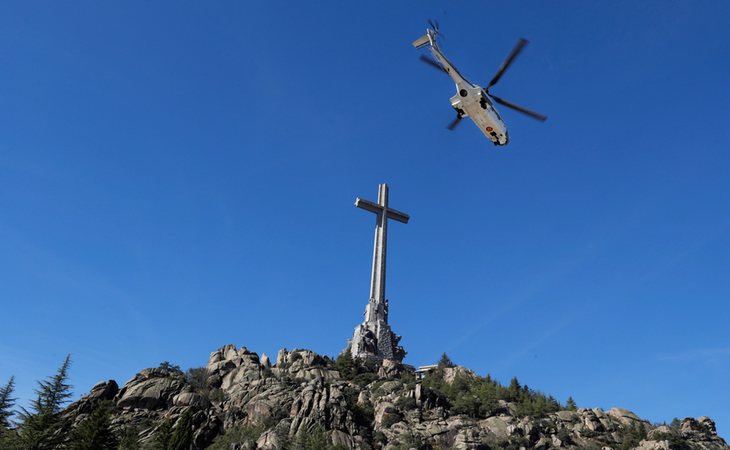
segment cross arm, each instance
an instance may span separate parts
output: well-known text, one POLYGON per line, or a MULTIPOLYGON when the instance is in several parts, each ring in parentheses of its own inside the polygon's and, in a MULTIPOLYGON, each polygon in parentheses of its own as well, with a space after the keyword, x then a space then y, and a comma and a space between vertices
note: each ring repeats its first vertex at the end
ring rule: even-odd
POLYGON ((357 207, 378 214, 382 212, 384 208, 376 203, 366 200, 360 198, 356 198, 355 205, 357 207))
POLYGON ((393 209, 388 209, 387 212, 388 218, 391 219, 407 224, 409 220, 409 215, 393 209))
POLYGON ((356 198, 355 205, 359 208, 378 214, 381 214, 384 210, 387 211, 387 218, 395 220, 404 223, 408 223, 409 219, 409 215, 393 209, 387 208, 387 209, 380 205, 376 203, 366 200, 360 198, 356 198))

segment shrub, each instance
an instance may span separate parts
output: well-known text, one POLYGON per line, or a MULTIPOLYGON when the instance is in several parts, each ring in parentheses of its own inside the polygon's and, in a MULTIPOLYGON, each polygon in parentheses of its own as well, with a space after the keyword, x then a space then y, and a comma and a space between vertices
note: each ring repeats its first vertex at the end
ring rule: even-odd
POLYGON ((395 404, 397 408, 405 411, 415 409, 417 406, 416 398, 408 396, 403 396, 398 399, 395 404))
POLYGON ((169 372, 174 375, 184 375, 179 365, 176 365, 171 363, 167 361, 164 361, 159 364, 158 368, 169 372))
POLYGON ((353 359, 350 352, 348 348, 341 353, 335 360, 334 364, 334 368, 338 371, 341 377, 347 380, 352 380, 358 373, 358 366, 357 362, 353 359))
POLYGON ((209 450, 229 450, 232 448, 237 448, 236 446, 242 450, 251 450, 256 449, 256 441, 264 431, 263 426, 245 426, 239 425, 228 430, 222 435, 217 437, 208 449, 209 450))

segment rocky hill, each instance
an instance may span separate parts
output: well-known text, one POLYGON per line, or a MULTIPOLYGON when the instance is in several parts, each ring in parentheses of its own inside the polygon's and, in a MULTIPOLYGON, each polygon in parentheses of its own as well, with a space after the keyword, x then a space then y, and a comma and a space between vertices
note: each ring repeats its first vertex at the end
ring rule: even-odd
POLYGON ((64 414, 76 427, 84 422, 98 405, 112 403, 111 424, 120 434, 139 436, 140 446, 150 445, 163 428, 192 415, 193 447, 230 450, 273 449, 544 449, 574 448, 587 449, 730 449, 725 441, 717 436, 714 422, 707 417, 689 418, 666 425, 651 424, 627 410, 615 408, 608 411, 562 405, 550 397, 521 386, 516 380, 506 387, 463 368, 442 364, 417 383, 414 368, 389 360, 367 363, 351 359, 345 354, 335 361, 308 350, 280 350, 275 364, 248 349, 227 345, 211 354, 207 367, 183 372, 173 366, 144 369, 122 387, 112 380, 96 384, 88 394, 66 408, 64 414))

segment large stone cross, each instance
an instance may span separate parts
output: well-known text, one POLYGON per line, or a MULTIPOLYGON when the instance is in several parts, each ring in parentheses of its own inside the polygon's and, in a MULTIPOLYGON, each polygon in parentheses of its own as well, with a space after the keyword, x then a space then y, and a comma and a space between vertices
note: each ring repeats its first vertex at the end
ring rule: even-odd
MULTIPOLYGON (((404 223, 409 222, 409 215, 390 208, 388 204, 388 185, 384 183, 379 185, 378 201, 377 204, 367 200, 356 198, 355 205, 356 206, 376 214, 376 221, 370 295, 370 299, 376 304, 385 303, 386 264, 387 242, 387 230, 388 220, 391 219, 404 223)), ((375 318, 366 317, 366 322, 375 318)))
POLYGON ((409 219, 409 215, 390 208, 388 204, 388 188, 386 184, 379 184, 378 203, 357 198, 355 202, 356 206, 376 214, 375 236, 371 282, 370 297, 365 313, 365 321, 356 327, 348 348, 353 358, 403 361, 406 351, 399 345, 400 337, 393 332, 388 323, 388 302, 385 295, 387 235, 388 220, 392 219, 406 224, 409 219))

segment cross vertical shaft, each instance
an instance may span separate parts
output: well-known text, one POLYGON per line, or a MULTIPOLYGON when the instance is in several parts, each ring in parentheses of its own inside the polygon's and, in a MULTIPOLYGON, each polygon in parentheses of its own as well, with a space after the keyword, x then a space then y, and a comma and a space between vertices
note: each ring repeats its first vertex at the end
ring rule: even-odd
POLYGON ((370 299, 377 305, 385 302, 386 261, 387 249, 387 228, 389 218, 403 223, 407 223, 409 219, 408 215, 399 211, 389 208, 388 199, 388 185, 384 183, 379 185, 378 202, 374 203, 363 199, 357 198, 355 204, 358 207, 376 214, 376 218, 373 259, 371 280, 370 299))
POLYGON ((387 213, 382 213, 388 209, 388 186, 385 184, 379 184, 378 205, 382 207, 383 211, 377 213, 376 218, 373 261, 372 268, 370 296, 376 303, 382 303, 385 299, 386 264, 387 248, 387 230, 388 220, 387 213))

